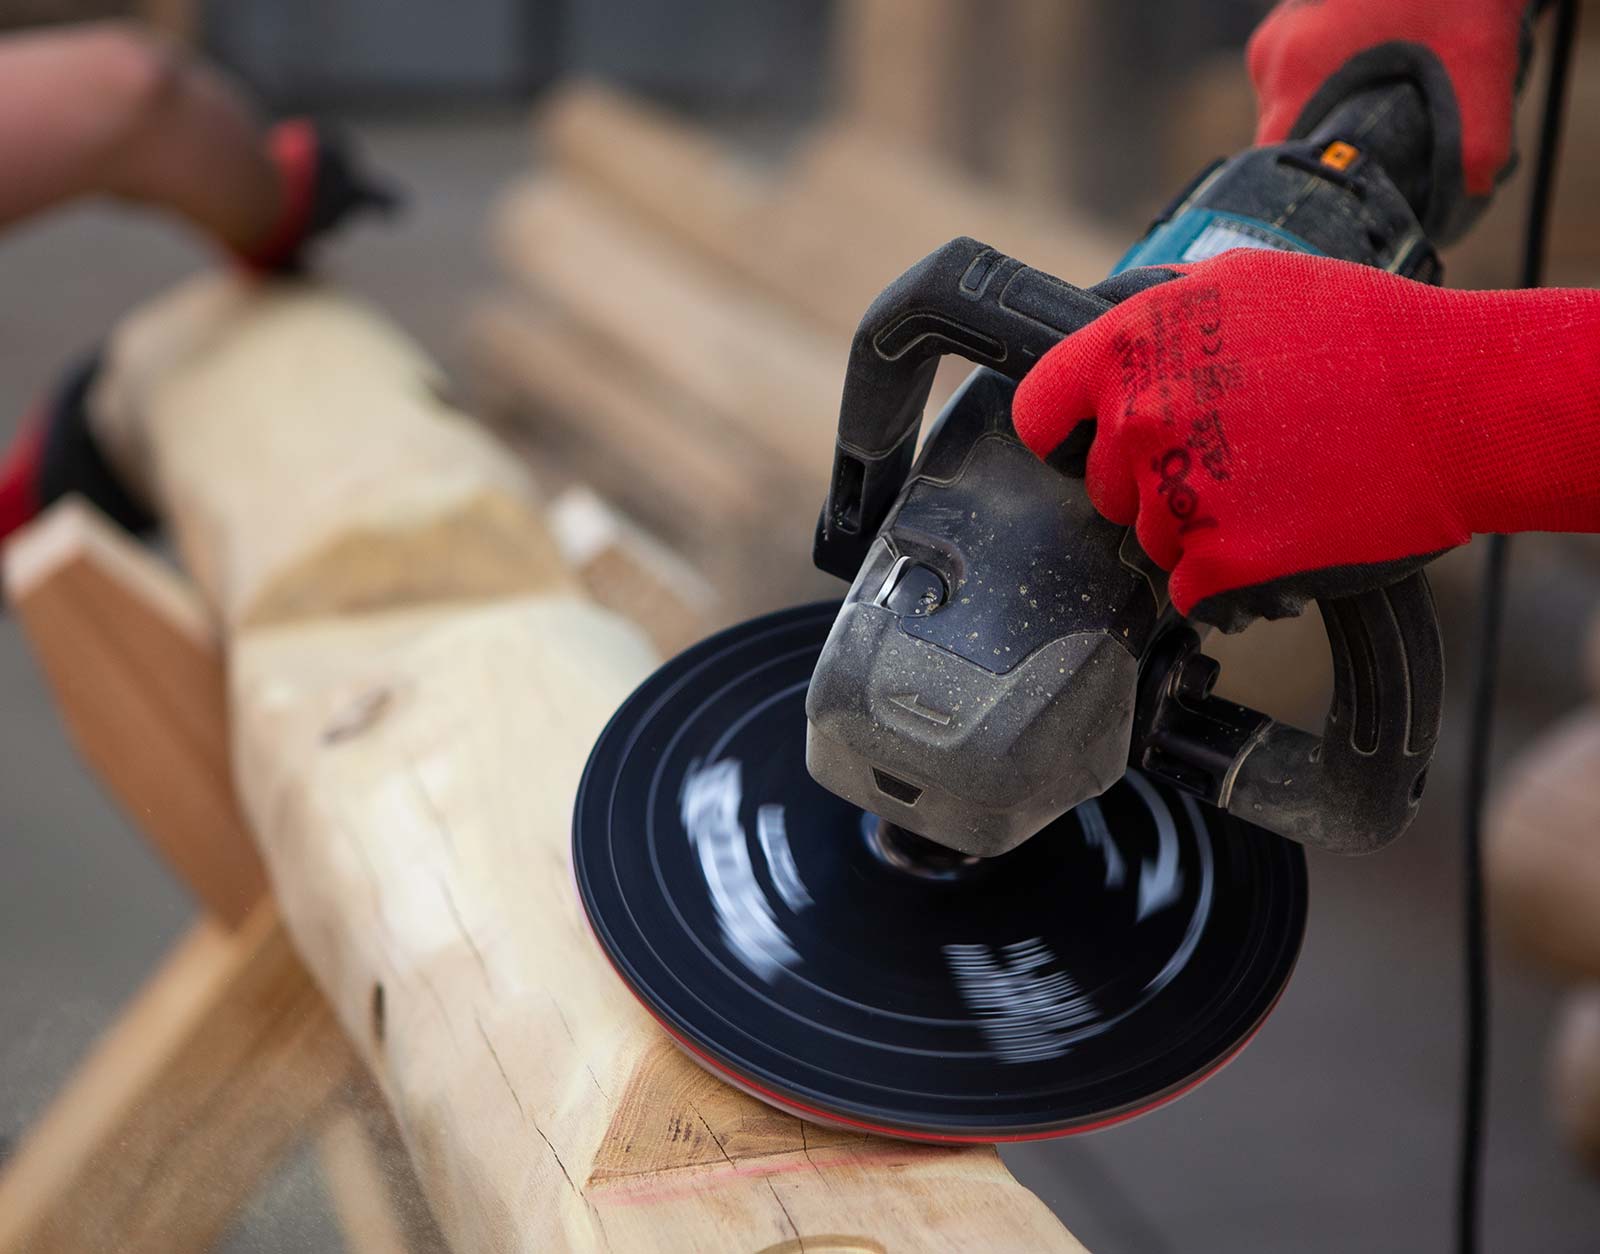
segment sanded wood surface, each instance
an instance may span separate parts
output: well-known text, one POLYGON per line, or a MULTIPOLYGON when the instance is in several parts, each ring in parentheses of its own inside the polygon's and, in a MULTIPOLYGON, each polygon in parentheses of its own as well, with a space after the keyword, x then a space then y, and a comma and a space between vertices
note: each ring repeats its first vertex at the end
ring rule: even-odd
POLYGON ((382 323, 330 292, 250 295, 217 317, 217 280, 205 280, 148 310, 114 342, 110 370, 142 380, 124 426, 208 593, 227 611, 236 775, 292 935, 390 1100, 442 1229, 454 1248, 475 1250, 624 1249, 1080 1249, 990 1149, 943 1150, 816 1133, 711 1080, 672 1048, 616 980, 588 933, 571 887, 567 840, 574 790, 590 744, 618 702, 655 662, 637 629, 577 596, 518 471, 460 418, 413 398, 423 372, 382 323), (374 510, 325 486, 373 457, 388 471, 381 501, 432 503, 431 510, 374 510), (194 337, 196 311, 209 311, 205 354, 151 369, 136 347, 194 337), (477 546, 517 555, 470 585, 431 567, 480 561, 477 546), (283 370, 285 343, 311 350, 310 329, 320 370, 283 370), (271 543, 253 535, 271 518, 271 543))

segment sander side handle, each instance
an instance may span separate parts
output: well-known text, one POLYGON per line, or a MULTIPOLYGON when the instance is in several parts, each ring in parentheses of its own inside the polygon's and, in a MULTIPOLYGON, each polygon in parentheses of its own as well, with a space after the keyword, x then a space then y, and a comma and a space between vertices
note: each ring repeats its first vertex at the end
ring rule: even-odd
POLYGON ((976 240, 961 236, 925 257, 886 288, 867 310, 852 340, 842 394, 832 479, 818 524, 813 560, 819 568, 846 580, 852 580, 910 473, 922 416, 940 358, 951 353, 1019 381, 1051 346, 1110 308, 1110 302, 1009 257, 976 240))

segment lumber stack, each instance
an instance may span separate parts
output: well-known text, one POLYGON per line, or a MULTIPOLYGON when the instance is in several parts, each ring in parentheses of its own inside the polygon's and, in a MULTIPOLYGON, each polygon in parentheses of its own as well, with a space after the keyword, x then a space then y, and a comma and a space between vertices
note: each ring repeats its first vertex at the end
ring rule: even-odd
MULTIPOLYGON (((776 169, 654 106, 593 84, 577 84, 555 93, 537 119, 538 165, 506 189, 490 231, 505 282, 477 302, 468 323, 472 395, 553 484, 584 482, 702 571, 715 598, 714 620, 727 621, 839 589, 812 571, 808 550, 831 463, 841 375, 850 333, 878 290, 908 265, 956 234, 973 234, 1053 272, 1092 281, 1105 273, 1117 253, 1108 235, 1085 223, 1020 210, 913 146, 853 121, 823 127, 776 169)), ((950 369, 944 391, 964 373, 950 369)))

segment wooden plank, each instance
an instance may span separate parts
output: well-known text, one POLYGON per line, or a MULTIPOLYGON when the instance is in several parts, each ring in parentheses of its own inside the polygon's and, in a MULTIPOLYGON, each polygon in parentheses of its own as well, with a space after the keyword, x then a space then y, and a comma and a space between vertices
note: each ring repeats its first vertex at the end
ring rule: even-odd
POLYGON ((318 1155, 347 1254, 447 1254, 448 1249, 411 1170, 409 1155, 382 1094, 363 1072, 339 1098, 325 1120, 317 1141, 318 1155))
POLYGON ((551 529, 561 555, 578 575, 586 592, 597 603, 639 623, 662 656, 670 656, 709 634, 717 614, 717 595, 708 582, 683 559, 617 513, 587 487, 574 484, 553 500, 549 509, 551 529))
POLYGON ((766 451, 740 427, 721 421, 662 381, 598 346, 592 338, 521 301, 495 298, 474 309, 467 337, 480 402, 502 417, 507 438, 537 461, 538 469, 590 485, 684 554, 712 586, 720 603, 710 620, 718 625, 765 610, 839 593, 837 582, 813 570, 809 549, 821 493, 766 451))
POLYGON ((0 1250, 8 1254, 77 1254, 94 1249, 162 1254, 209 1249, 278 1158, 313 1123, 356 1064, 348 1045, 285 934, 271 903, 266 901, 234 932, 209 919, 196 925, 134 999, 23 1142, 0 1176, 0 1250))
POLYGON ((594 83, 584 82, 557 90, 538 114, 538 133, 543 153, 565 173, 660 229, 731 274, 787 304, 841 338, 852 333, 876 289, 867 290, 877 278, 870 263, 863 275, 852 235, 829 234, 824 224, 784 209, 785 182, 777 171, 756 169, 702 130, 647 102, 594 83))
MULTIPOLYGON (((387 563, 387 540, 357 516, 282 517, 323 494, 312 482, 360 454, 360 424, 339 448, 342 409, 355 402, 387 414, 386 438, 406 446, 424 416, 391 401, 392 374, 369 370, 361 397, 329 388, 321 372, 254 369, 270 352, 255 340, 288 332, 241 311, 237 320, 208 328, 216 343, 204 362, 167 372, 142 423, 161 500, 194 552, 226 558, 205 568, 204 586, 245 609, 228 616, 234 738, 240 787, 292 930, 348 1030, 390 1098, 443 1232, 458 1249, 672 1248, 738 1251, 845 1238, 863 1248, 1052 1250, 1080 1248, 989 1149, 941 1150, 868 1140, 811 1150, 801 1124, 716 1085, 717 1101, 699 1102, 707 1078, 675 1051, 623 989, 592 941, 569 883, 568 843, 572 798, 590 743, 617 704, 654 662, 636 629, 573 596, 566 575, 463 605, 441 581, 427 605, 409 594, 432 581, 424 571, 397 592, 398 608, 351 611, 344 588, 324 578, 323 552, 359 525, 368 551, 387 563), (274 447, 256 458, 237 455, 234 428, 255 425, 257 404, 231 405, 230 395, 266 392, 274 447), (646 1166, 627 1172, 628 1130, 655 1127, 701 1128, 723 1149, 713 1160, 702 1137, 653 1137, 646 1166), (262 500, 279 502, 274 522, 299 539, 295 553, 240 543, 232 532, 259 527, 262 500), (260 622, 237 589, 292 586, 299 615, 260 622), (210 456, 196 457, 193 440, 203 429, 210 456)), ((313 317, 329 360, 379 334, 349 326, 355 312, 325 292, 313 317)), ((407 473, 472 481, 478 443, 462 438, 466 474, 441 444, 407 473)), ((534 522, 527 571, 555 567, 556 547, 534 522)), ((183 294, 140 315, 154 321, 190 317, 191 296, 183 294)), ((396 543, 431 560, 409 520, 396 543)), ((113 346, 109 368, 139 370, 113 346)), ((419 482, 404 490, 426 499, 436 490, 419 482)))
MULTIPOLYGON (((701 131, 654 106, 597 85, 581 84, 556 92, 538 116, 542 149, 561 171, 737 276, 792 307, 839 337, 850 335, 876 294, 907 266, 957 234, 971 235, 1011 250, 1030 263, 1085 283, 1101 278, 1120 252, 1106 232, 1065 208, 1018 208, 1016 198, 978 184, 948 163, 907 153, 903 146, 842 124, 826 129, 802 147, 790 171, 759 172, 701 131)), ((1062 146, 1065 138, 1022 131, 1015 144, 1062 146)), ((1054 6, 1047 6, 1050 24, 1065 22, 1054 6)))
POLYGON ((786 199, 789 213, 810 216, 813 227, 852 237, 863 254, 874 258, 877 289, 928 252, 958 235, 974 236, 1032 266, 1079 285, 1090 285, 1104 278, 1128 242, 1113 238, 1107 231, 1062 208, 1046 212, 981 186, 936 158, 888 143, 864 130, 842 125, 825 129, 797 155, 786 199))
POLYGON ((490 410, 516 412, 548 455, 569 464, 575 474, 650 524, 658 533, 689 546, 721 541, 733 529, 760 525, 770 516, 780 477, 765 450, 739 427, 723 422, 572 326, 524 300, 488 298, 470 312, 466 335, 477 395, 490 410))
POLYGON ((686 396, 742 430, 795 474, 804 476, 820 501, 830 468, 839 397, 842 351, 804 322, 761 296, 728 281, 575 182, 557 176, 522 182, 506 194, 495 214, 494 233, 498 251, 508 267, 536 290, 551 295, 567 311, 620 352, 643 363, 686 396))
POLYGON ((16 537, 5 552, 5 595, 51 685, 75 745, 119 804, 208 912, 230 927, 239 925, 266 893, 265 871, 234 798, 226 737, 225 684, 220 651, 208 612, 182 581, 82 503, 69 499, 16 537))
POLYGON ((842 110, 855 124, 901 143, 949 153, 959 146, 974 106, 964 63, 977 27, 978 7, 970 0, 847 0, 839 6, 838 64, 842 110))

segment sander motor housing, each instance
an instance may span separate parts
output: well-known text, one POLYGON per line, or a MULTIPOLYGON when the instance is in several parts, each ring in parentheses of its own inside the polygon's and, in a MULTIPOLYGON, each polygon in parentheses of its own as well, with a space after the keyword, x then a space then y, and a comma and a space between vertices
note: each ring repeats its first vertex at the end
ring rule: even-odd
POLYGON ((1419 224, 1430 157, 1427 112, 1415 87, 1399 83, 1354 97, 1304 140, 1249 151, 1204 170, 1097 290, 1084 291, 969 239, 956 239, 906 272, 871 305, 853 340, 844 384, 833 474, 816 535, 816 565, 852 582, 807 691, 807 768, 819 783, 853 803, 945 846, 983 857, 1005 852, 1119 779, 1130 764, 1247 820, 1303 842, 1350 853, 1376 848, 1401 832, 1415 813, 1438 730, 1443 662, 1431 595, 1420 571, 1381 591, 1319 601, 1333 654, 1335 691, 1324 732, 1318 737, 1212 695, 1218 665, 1199 651, 1200 635, 1170 608, 1163 573, 1144 555, 1132 533, 1097 515, 1080 479, 1089 431, 1058 456, 1076 475, 1040 461, 1019 441, 1009 419, 1013 386, 1048 349, 1123 297, 1167 276, 1159 266, 1201 260, 1236 246, 1292 249, 1360 262, 1426 281, 1438 281, 1440 265, 1419 224), (944 409, 915 457, 921 417, 939 358, 952 352, 980 365, 944 409))

